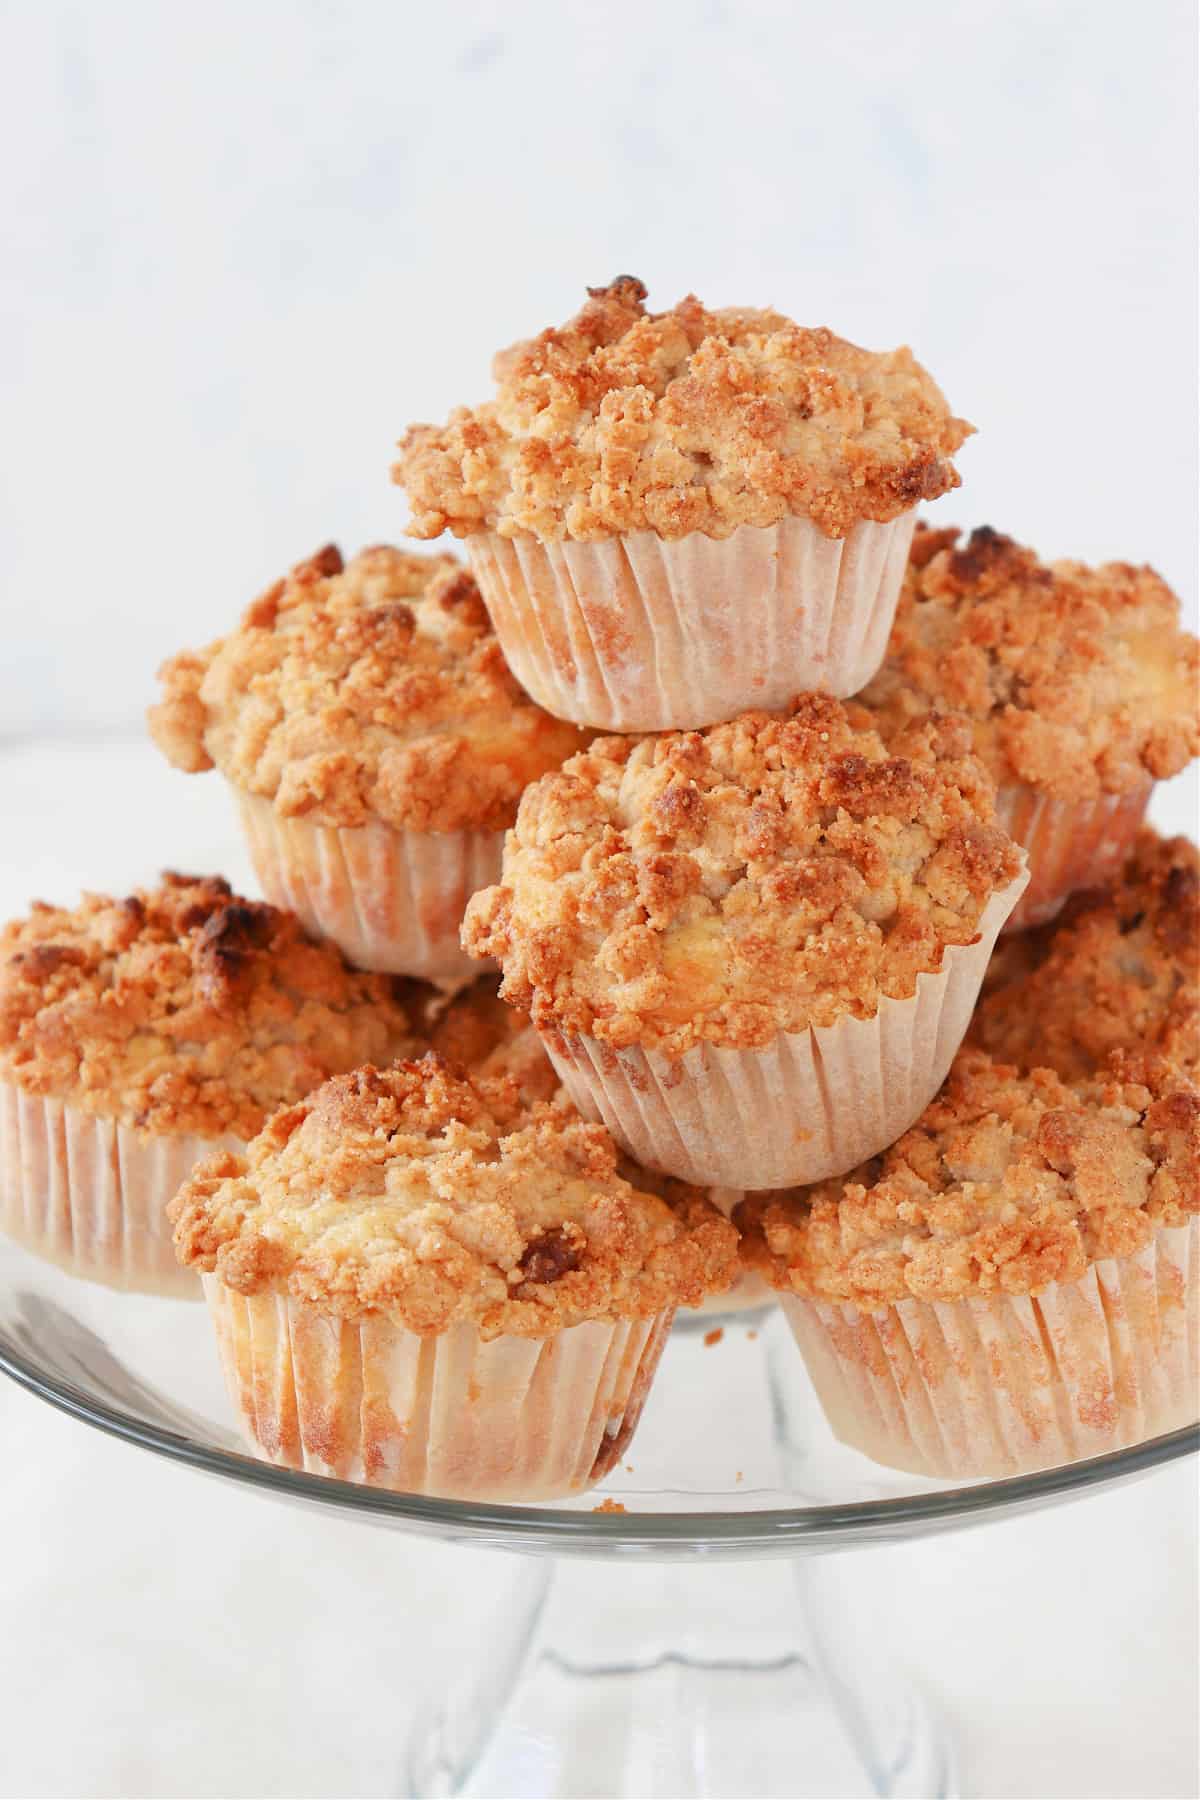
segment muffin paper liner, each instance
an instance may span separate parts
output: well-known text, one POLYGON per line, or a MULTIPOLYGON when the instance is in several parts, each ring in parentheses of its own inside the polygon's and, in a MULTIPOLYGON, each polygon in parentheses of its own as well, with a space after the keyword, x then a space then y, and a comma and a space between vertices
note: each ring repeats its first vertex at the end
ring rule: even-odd
POLYGON ((705 727, 751 708, 779 709, 805 690, 822 690, 840 697, 855 694, 875 675, 885 654, 914 528, 915 510, 887 523, 859 522, 844 539, 829 538, 806 518, 793 516, 772 527, 741 526, 724 541, 694 533, 670 542, 647 530, 594 542, 476 534, 466 541, 472 567, 507 660, 521 683, 540 705, 560 718, 610 731, 654 731, 705 727))
POLYGON ((1036 1296, 975 1295, 955 1302, 902 1301, 873 1312, 783 1293, 779 1297, 831 1427, 841 1440, 881 1463, 924 1475, 955 1479, 1013 1475, 1111 1452, 1189 1424, 1200 1412, 1200 1219, 1179 1228, 1160 1229, 1146 1248, 1130 1257, 1097 1262, 1077 1281, 1055 1285, 1036 1296))
POLYGON ((0 1230, 24 1247, 73 1275, 129 1291, 199 1300, 202 1294, 196 1275, 176 1262, 165 1208, 201 1158, 222 1147, 242 1145, 232 1138, 213 1139, 190 1134, 140 1136, 132 1129, 110 1119, 95 1117, 58 1099, 31 1095, 11 1083, 0 1083, 0 1230))
POLYGON ((329 827, 279 814, 270 800, 233 788, 257 878, 267 900, 296 914, 309 934, 332 940, 351 963, 362 969, 414 976, 446 984, 461 983, 495 965, 471 958, 460 948, 459 933, 465 907, 475 890, 499 881, 504 832, 475 830, 435 833, 395 830, 379 822, 356 828, 329 827))
POLYGON ((547 1034, 546 1048, 574 1102, 585 1117, 601 1120, 634 1160, 701 1186, 736 1187, 749 1190, 790 1187, 842 1174, 893 1142, 912 1124, 937 1091, 964 1036, 996 937, 1028 879, 1025 872, 987 902, 973 945, 946 947, 939 972, 919 974, 911 999, 883 998, 873 1019, 842 1018, 831 1026, 780 1034, 764 1049, 737 1050, 701 1043, 677 1060, 636 1046, 619 1050, 586 1035, 547 1034))
POLYGON ((210 1274, 201 1277, 213 1318, 227 1386, 250 1447, 273 1463, 399 1491, 459 1498, 523 1501, 570 1495, 603 1478, 623 1453, 634 1431, 672 1322, 673 1310, 635 1321, 589 1321, 540 1340, 506 1335, 485 1342, 470 1323, 457 1323, 439 1336, 418 1336, 378 1316, 349 1322, 277 1293, 242 1296, 210 1274))
POLYGON ((1153 783, 1126 794, 1107 794, 1093 800, 1071 803, 1054 800, 1027 786, 1014 784, 999 788, 996 801, 997 823, 1028 852, 1030 880, 1028 889, 1002 929, 1007 932, 1039 925, 1055 917, 1073 891, 1111 882, 1125 862, 1144 817, 1153 783))

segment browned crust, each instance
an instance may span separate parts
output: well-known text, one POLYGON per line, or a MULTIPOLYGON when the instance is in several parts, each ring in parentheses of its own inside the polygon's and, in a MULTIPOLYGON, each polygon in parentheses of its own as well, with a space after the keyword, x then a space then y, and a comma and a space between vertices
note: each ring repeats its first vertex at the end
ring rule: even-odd
POLYGON ((701 1040, 733 1047, 763 1046, 782 1031, 830 1024, 844 1014, 873 1017, 882 996, 911 997, 919 972, 938 969, 946 946, 973 943, 986 901, 1020 872, 1020 855, 992 820, 992 788, 960 725, 947 718, 912 731, 887 754, 866 713, 825 696, 801 696, 787 714, 751 713, 703 732, 603 739, 527 791, 506 846, 502 883, 473 897, 464 919, 463 942, 474 956, 496 956, 505 972, 501 994, 546 1033, 585 1033, 617 1048, 637 1043, 679 1056, 701 1040))
POLYGON ((671 540, 695 532, 722 539, 742 525, 769 526, 794 513, 810 517, 828 536, 843 537, 859 519, 885 521, 959 484, 951 458, 972 428, 951 414, 942 393, 908 350, 870 353, 822 328, 806 330, 774 311, 745 308, 707 309, 692 295, 667 312, 647 313, 644 284, 628 275, 595 289, 575 318, 497 356, 494 366, 497 398, 474 408, 458 407, 445 426, 411 425, 402 440, 392 476, 409 491, 413 536, 432 539, 448 529, 460 538, 491 529, 505 536, 593 539, 645 529, 671 540))
POLYGON ((452 557, 420 557, 381 545, 365 550, 346 564, 332 544, 297 566, 250 605, 236 630, 200 651, 182 651, 159 670, 164 698, 147 714, 152 737, 175 766, 192 773, 216 767, 241 789, 269 799, 282 815, 334 827, 358 827, 377 819, 399 829, 440 832, 468 829, 501 830, 511 823, 523 787, 582 746, 589 735, 544 713, 519 687, 504 659, 471 575, 452 557))
POLYGON ((499 977, 487 974, 464 988, 446 1005, 430 1028, 429 1041, 432 1050, 453 1066, 469 1071, 475 1077, 512 1076, 525 1100, 551 1100, 559 1090, 559 1078, 528 1016, 499 998, 499 977))
POLYGON ((1180 628, 1180 601, 1152 569, 1117 562, 1091 568, 1076 562, 1041 563, 1033 551, 984 526, 963 542, 957 529, 931 530, 919 524, 884 666, 859 699, 875 713, 885 738, 931 709, 957 711, 972 719, 977 753, 986 761, 998 785, 1024 784, 1058 800, 1090 800, 1102 793, 1131 793, 1180 770, 1200 752, 1200 642, 1180 628))
POLYGON ((252 1138, 275 1107, 298 1099, 332 1073, 366 1060, 398 1054, 414 1041, 409 1019, 390 978, 352 971, 333 947, 308 942, 292 915, 235 896, 225 880, 167 874, 159 887, 119 899, 89 894, 70 911, 35 901, 29 917, 6 925, 0 935, 0 1079, 150 1132, 252 1138))
POLYGON ((1200 1079, 1200 853, 1187 838, 1164 839, 1145 828, 1119 880, 1109 888, 1076 895, 1054 924, 1024 935, 999 960, 971 1024, 968 1040, 1025 1070, 1036 1065, 1051 1067, 1068 1080, 1082 1080, 1107 1067, 1114 1053, 1164 1059, 1193 1079, 1200 1079))
POLYGON ((589 1319, 650 1317, 730 1285, 736 1266, 736 1232, 711 1205, 692 1192, 671 1203, 635 1189, 618 1174, 615 1146, 602 1127, 585 1123, 567 1107, 525 1101, 511 1078, 467 1078, 432 1054, 382 1071, 368 1066, 329 1081, 306 1100, 276 1114, 242 1156, 222 1152, 202 1163, 171 1205, 178 1256, 242 1294, 278 1291, 342 1318, 379 1314, 411 1331, 435 1335, 459 1319, 471 1319, 486 1339, 504 1333, 541 1337, 589 1319))
POLYGON ((735 1211, 743 1262, 782 1290, 871 1309, 904 1298, 946 1302, 977 1294, 1024 1295, 1079 1278, 1095 1260, 1133 1255, 1161 1228, 1181 1226, 1200 1209, 1200 1093, 1176 1070, 1143 1071, 1143 1082, 1115 1076, 1072 1088, 1045 1068, 1025 1074, 970 1049, 959 1054, 945 1087, 915 1125, 882 1156, 839 1180, 785 1193, 752 1196, 735 1211))

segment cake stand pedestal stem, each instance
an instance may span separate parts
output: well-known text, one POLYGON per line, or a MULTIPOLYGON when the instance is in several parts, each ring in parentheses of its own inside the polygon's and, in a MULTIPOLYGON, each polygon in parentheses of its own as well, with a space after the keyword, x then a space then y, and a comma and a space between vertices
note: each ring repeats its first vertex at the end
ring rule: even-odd
POLYGON ((953 1792, 950 1755, 926 1708, 881 1665, 877 1619, 823 1618, 830 1597, 811 1586, 807 1565, 772 1561, 659 1564, 627 1559, 570 1560, 514 1558, 512 1585, 495 1612, 474 1622, 475 1657, 447 1673, 439 1694, 416 1720, 401 1793, 416 1800, 459 1794, 481 1800, 756 1800, 888 1796, 933 1800, 953 1792))

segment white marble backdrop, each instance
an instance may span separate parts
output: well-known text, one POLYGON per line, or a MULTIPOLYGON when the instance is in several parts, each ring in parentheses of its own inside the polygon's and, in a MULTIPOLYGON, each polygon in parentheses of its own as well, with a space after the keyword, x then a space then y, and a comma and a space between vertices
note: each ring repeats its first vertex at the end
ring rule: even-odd
POLYGON ((1021 533, 1049 553, 1151 560, 1179 587, 1194 590, 1195 9, 1190 0, 982 0, 834 6, 763 0, 610 0, 601 8, 541 3, 333 6, 318 0, 210 0, 202 8, 140 0, 10 0, 0 13, 0 156, 5 192, 0 250, 0 532, 3 549, 0 733, 126 726, 139 718, 161 655, 220 631, 258 587, 331 535, 350 547, 400 532, 406 508, 386 476, 393 441, 405 424, 485 394, 492 349, 573 311, 585 285, 631 269, 667 304, 690 288, 715 301, 768 303, 877 347, 908 340, 981 433, 962 452, 964 487, 939 516, 1021 533))
MULTIPOLYGON (((119 886, 170 862, 243 874, 218 786, 175 777, 135 733, 161 655, 214 634, 284 565, 331 535, 350 547, 399 532, 405 511, 385 472, 404 423, 485 393, 492 348, 572 310, 586 284, 632 269, 667 303, 689 288, 718 301, 768 302, 875 346, 909 340, 981 433, 962 453, 965 486, 940 515, 1012 530, 1050 553, 1147 559, 1195 599, 1195 12, 1190 0, 974 0, 972 5, 662 3, 448 5, 10 0, 0 13, 0 543, 0 736, 27 740, 0 753, 0 918, 39 894, 69 901, 83 882, 119 886)), ((448 1554, 260 1503, 91 1434, 0 1381, 0 1796, 327 1796, 394 1792, 394 1759, 448 1554)), ((1195 1471, 1180 1467, 1124 1492, 991 1532, 861 1560, 861 1579, 893 1597, 912 1665, 957 1716, 964 1743, 966 1792, 994 1800, 1195 1796, 1195 1471)), ((1195 782, 1164 793, 1157 816, 1176 830, 1195 818, 1195 782)))

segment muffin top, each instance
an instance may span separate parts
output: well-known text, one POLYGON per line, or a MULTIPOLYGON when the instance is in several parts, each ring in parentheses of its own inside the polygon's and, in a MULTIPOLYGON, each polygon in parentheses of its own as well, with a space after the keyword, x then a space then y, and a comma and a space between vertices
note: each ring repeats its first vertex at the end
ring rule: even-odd
POLYGON ((933 719, 903 735, 890 756, 862 710, 822 695, 804 695, 785 714, 749 713, 707 730, 645 738, 604 738, 528 790, 506 843, 502 883, 474 895, 465 915, 462 940, 474 956, 497 956, 505 973, 501 993, 545 1030, 588 1034, 618 1048, 636 1044, 678 1056, 703 1040, 731 1047, 763 1046, 778 1033, 874 1014, 883 996, 911 997, 919 973, 939 969, 945 947, 973 943, 988 899, 1022 872, 1021 854, 992 821, 992 788, 960 722, 933 719))
POLYGON ((457 407, 444 427, 412 425, 403 439, 393 474, 411 498, 413 536, 430 539, 449 529, 460 538, 491 529, 508 538, 528 532, 543 540, 599 538, 646 529, 670 540, 695 532, 722 539, 742 525, 771 526, 793 513, 810 517, 827 536, 843 537, 859 519, 886 520, 959 484, 951 458, 972 428, 952 415, 937 385, 907 350, 868 352, 823 329, 805 329, 777 312, 740 307, 709 311, 690 295, 669 312, 647 313, 644 284, 627 275, 589 292, 587 303, 571 321, 500 353, 493 366, 498 395, 474 409, 457 407))
POLYGON ((388 1058, 412 1047, 411 1025, 388 977, 352 971, 332 946, 310 943, 291 914, 235 897, 226 881, 167 873, 159 887, 120 899, 88 894, 74 911, 35 902, 30 915, 0 931, 0 1078, 36 1095, 53 1096, 91 1113, 154 1133, 252 1138, 275 1108, 296 1100, 331 1074, 372 1058, 388 1058))
POLYGON ((1107 1067, 1114 1052, 1160 1057, 1200 1080, 1200 852, 1187 838, 1161 839, 1152 829, 1144 829, 1119 880, 1109 888, 1077 894, 1054 924, 1019 936, 1020 960, 1004 958, 977 1008, 968 1035, 969 1041, 1020 1067, 1047 1065, 1069 1080, 1083 1079, 1107 1067))
POLYGON ((1136 1253, 1158 1228, 1182 1225, 1200 1208, 1200 1093, 1177 1074, 1147 1084, 1109 1080, 1071 1088, 1049 1069, 1022 1074, 974 1050, 960 1053, 942 1090, 913 1127, 881 1156, 840 1179, 785 1193, 752 1195, 735 1210, 744 1262, 781 1289, 868 1309, 910 1297, 932 1302, 988 1293, 1029 1294, 1082 1275, 1093 1261, 1136 1253))
POLYGON ((171 1206, 178 1257, 242 1293, 281 1292, 345 1318, 379 1314, 418 1334, 437 1334, 459 1320, 471 1320, 486 1339, 506 1332, 538 1338, 590 1319, 645 1318, 729 1285, 736 1267, 736 1232, 714 1209, 694 1194, 675 1206, 632 1187, 617 1171, 615 1147, 602 1127, 585 1123, 568 1109, 523 1100, 511 1079, 460 1076, 433 1054, 380 1071, 369 1066, 332 1079, 305 1100, 276 1114, 242 1156, 221 1151, 200 1164, 171 1206))
POLYGON ((561 1085, 556 1072, 528 1015, 499 999, 499 977, 488 974, 462 989, 445 1005, 436 994, 431 1006, 437 1011, 429 1027, 429 1047, 448 1063, 475 1076, 510 1075, 517 1083, 522 1096, 528 1100, 553 1098, 561 1085))
POLYGON ((328 545, 251 603, 235 631, 199 652, 183 652, 162 665, 163 700, 147 714, 152 736, 174 765, 192 773, 216 767, 241 789, 269 799, 280 813, 331 826, 357 827, 374 820, 413 830, 502 829, 511 823, 523 787, 585 744, 587 734, 544 713, 521 689, 507 666, 472 578, 460 564, 448 557, 421 557, 383 546, 366 549, 345 565, 337 548, 328 545))
POLYGON ((1200 751, 1200 642, 1179 628, 1179 600, 1153 570, 1124 564, 1041 563, 1034 552, 983 526, 962 545, 958 530, 932 530, 919 523, 884 667, 858 698, 874 712, 885 737, 927 710, 958 710, 972 719, 976 749, 1000 786, 1022 782, 1056 799, 1077 801, 1108 793, 1126 793, 1177 772, 1200 751))

